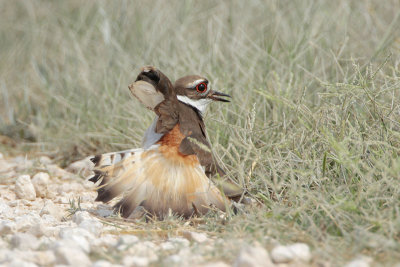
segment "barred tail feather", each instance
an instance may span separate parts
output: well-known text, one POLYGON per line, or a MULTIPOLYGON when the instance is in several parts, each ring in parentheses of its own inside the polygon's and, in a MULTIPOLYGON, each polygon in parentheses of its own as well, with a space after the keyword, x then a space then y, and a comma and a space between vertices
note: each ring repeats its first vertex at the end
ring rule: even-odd
MULTIPOLYGON (((213 183, 208 179, 199 163, 195 164, 184 164, 178 160, 172 160, 164 156, 158 149, 159 145, 154 145, 148 150, 136 149, 138 150, 131 150, 131 155, 127 157, 123 157, 114 164, 95 169, 95 176, 89 180, 96 182, 101 181, 98 186, 98 196, 96 200, 106 202, 122 194, 122 198, 115 206, 120 212, 123 217, 128 217, 138 206, 142 206, 150 213, 162 218, 167 214, 170 208, 176 214, 189 217, 194 213, 200 212, 202 214, 207 213, 211 205, 225 211, 225 199, 213 183)), ((106 160, 102 162, 110 162, 106 160)))

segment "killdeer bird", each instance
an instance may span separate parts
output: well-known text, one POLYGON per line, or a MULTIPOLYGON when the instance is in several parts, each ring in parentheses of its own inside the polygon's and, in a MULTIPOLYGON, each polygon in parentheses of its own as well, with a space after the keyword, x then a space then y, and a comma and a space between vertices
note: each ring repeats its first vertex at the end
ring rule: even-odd
POLYGON ((221 176, 225 174, 215 161, 206 137, 206 131, 202 116, 208 104, 213 101, 228 102, 229 95, 212 90, 208 80, 198 75, 186 76, 178 79, 173 86, 171 82, 161 71, 153 67, 144 67, 134 83, 129 86, 132 94, 149 109, 155 112, 156 116, 152 124, 147 130, 143 139, 142 148, 98 155, 91 159, 95 166, 95 175, 89 180, 98 184, 96 201, 107 202, 122 194, 122 198, 113 207, 121 212, 122 217, 129 217, 138 207, 142 207, 149 213, 161 218, 165 217, 171 211, 175 214, 188 218, 194 214, 205 214, 213 206, 225 212, 227 197, 234 197, 241 194, 242 190, 237 187, 225 184, 223 188, 224 195, 209 177, 217 173, 221 176))

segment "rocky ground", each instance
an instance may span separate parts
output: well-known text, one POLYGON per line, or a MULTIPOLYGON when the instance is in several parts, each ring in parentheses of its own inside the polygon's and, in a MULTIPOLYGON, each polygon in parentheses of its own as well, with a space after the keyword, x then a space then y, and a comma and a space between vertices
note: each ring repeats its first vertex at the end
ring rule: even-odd
MULTIPOLYGON (((4 158, 0 153, 0 266, 59 266, 66 265, 103 267, 108 266, 182 266, 190 265, 197 266, 300 266, 321 265, 313 262, 312 252, 306 244, 298 243, 284 246, 273 240, 271 247, 264 247, 257 242, 253 243, 237 240, 223 240, 216 235, 199 230, 192 222, 182 222, 180 227, 157 226, 155 222, 147 222, 143 219, 135 221, 126 221, 113 214, 111 206, 94 202, 96 195, 93 189, 93 184, 82 179, 86 167, 91 163, 86 160, 74 163, 65 170, 52 163, 49 158, 44 157, 34 160, 24 157, 4 158), (238 251, 232 255, 228 250, 238 251)), ((356 259, 347 266, 369 266, 369 259, 356 259)))

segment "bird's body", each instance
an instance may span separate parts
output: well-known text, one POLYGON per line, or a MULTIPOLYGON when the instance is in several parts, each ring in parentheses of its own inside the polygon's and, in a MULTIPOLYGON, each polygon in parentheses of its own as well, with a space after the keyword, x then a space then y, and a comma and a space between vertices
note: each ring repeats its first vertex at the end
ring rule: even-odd
POLYGON ((99 155, 91 159, 95 165, 95 175, 90 180, 98 184, 98 196, 96 200, 107 202, 122 194, 122 198, 115 206, 124 217, 128 217, 138 207, 142 207, 149 213, 162 218, 170 212, 186 217, 196 214, 205 214, 212 206, 224 211, 227 199, 209 178, 211 174, 223 172, 221 168, 216 164, 206 137, 205 127, 200 108, 213 100, 227 101, 218 97, 227 95, 213 91, 207 88, 207 81, 199 76, 189 76, 179 79, 173 86, 164 74, 152 67, 147 67, 139 75, 136 82, 130 86, 131 92, 147 107, 156 113, 156 117, 153 123, 146 132, 143 142, 143 148, 99 155), (201 88, 204 91, 198 91, 199 83, 201 88))

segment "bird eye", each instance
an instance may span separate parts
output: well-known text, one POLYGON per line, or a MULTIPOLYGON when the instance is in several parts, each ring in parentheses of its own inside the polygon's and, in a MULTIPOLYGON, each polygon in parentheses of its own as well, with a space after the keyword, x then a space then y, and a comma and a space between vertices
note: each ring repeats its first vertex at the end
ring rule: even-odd
POLYGON ((198 84, 196 87, 197 92, 202 93, 204 93, 207 89, 207 84, 203 82, 203 83, 198 84))

